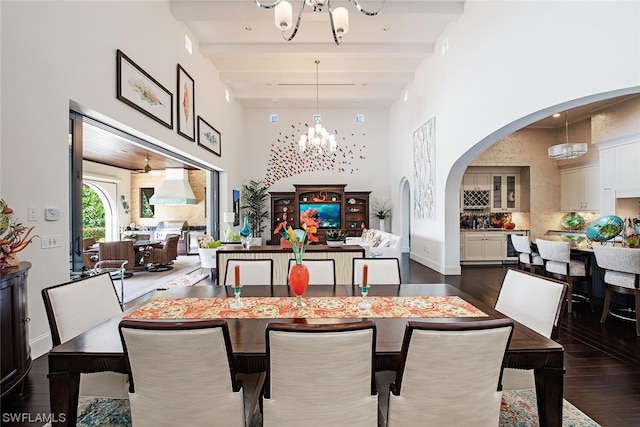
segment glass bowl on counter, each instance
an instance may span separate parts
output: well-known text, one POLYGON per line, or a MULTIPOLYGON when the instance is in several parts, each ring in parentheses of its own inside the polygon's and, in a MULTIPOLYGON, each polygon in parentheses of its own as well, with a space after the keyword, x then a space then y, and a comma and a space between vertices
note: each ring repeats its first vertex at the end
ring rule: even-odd
POLYGON ((563 229, 570 230, 578 230, 582 228, 584 224, 584 219, 581 215, 574 213, 570 213, 563 216, 561 220, 561 224, 563 229))
POLYGON ((586 236, 589 240, 601 242, 608 241, 621 233, 624 227, 624 222, 620 217, 613 215, 606 215, 608 216, 603 216, 592 222, 588 227, 586 231, 586 236))

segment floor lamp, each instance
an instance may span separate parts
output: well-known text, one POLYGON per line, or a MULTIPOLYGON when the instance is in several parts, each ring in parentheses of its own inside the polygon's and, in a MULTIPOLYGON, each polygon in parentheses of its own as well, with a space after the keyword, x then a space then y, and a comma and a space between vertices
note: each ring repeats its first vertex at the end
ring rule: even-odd
POLYGON ((223 213, 223 221, 228 224, 228 226, 226 232, 226 241, 229 242, 233 241, 233 234, 232 223, 234 222, 235 216, 234 212, 227 212, 223 213))

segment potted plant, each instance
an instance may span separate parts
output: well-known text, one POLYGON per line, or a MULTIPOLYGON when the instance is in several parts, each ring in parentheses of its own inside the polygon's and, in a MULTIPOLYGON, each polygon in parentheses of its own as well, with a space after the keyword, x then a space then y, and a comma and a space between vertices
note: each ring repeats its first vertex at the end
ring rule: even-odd
POLYGON ((385 219, 391 215, 392 206, 390 201, 386 200, 382 202, 374 198, 372 202, 371 216, 379 219, 380 226, 380 230, 384 232, 385 224, 385 219))
POLYGON ((261 180, 257 181, 251 179, 248 184, 242 184, 241 202, 243 205, 239 207, 246 210, 249 226, 252 230, 254 239, 259 239, 259 242, 252 243, 257 246, 262 246, 262 234, 266 226, 264 222, 269 216, 267 208, 267 203, 269 195, 267 191, 268 189, 261 180))
POLYGON ((328 229, 325 234, 327 245, 331 247, 338 247, 342 245, 346 239, 346 234, 343 230, 339 229, 328 229))

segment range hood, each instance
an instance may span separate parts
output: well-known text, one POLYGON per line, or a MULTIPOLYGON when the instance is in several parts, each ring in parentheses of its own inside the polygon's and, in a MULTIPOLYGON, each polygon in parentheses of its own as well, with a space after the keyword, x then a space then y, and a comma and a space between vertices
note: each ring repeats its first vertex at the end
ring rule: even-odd
POLYGON ((188 170, 179 168, 167 168, 165 171, 165 181, 155 190, 154 194, 149 200, 150 205, 188 205, 197 203, 195 196, 188 180, 188 170))

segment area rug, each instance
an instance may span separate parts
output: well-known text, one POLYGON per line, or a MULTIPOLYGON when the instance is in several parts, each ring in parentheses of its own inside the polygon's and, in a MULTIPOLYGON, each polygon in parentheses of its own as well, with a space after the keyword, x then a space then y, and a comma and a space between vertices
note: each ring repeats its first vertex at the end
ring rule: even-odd
MULTIPOLYGON (((128 399, 90 398, 80 398, 79 403, 77 427, 130 427, 131 423, 128 399)), ((501 408, 500 427, 531 427, 539 425, 537 415, 535 390, 517 390, 515 391, 504 391, 501 408)), ((566 400, 563 400, 563 427, 599 427, 599 425, 566 400)), ((261 427, 263 423, 258 413, 251 422, 251 427, 261 427)))
POLYGON ((194 272, 174 279, 163 284, 157 287, 157 290, 166 290, 174 287, 187 286, 192 286, 209 276, 208 275, 194 272))

